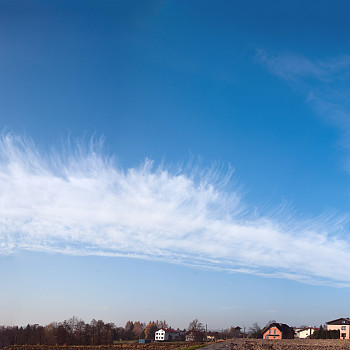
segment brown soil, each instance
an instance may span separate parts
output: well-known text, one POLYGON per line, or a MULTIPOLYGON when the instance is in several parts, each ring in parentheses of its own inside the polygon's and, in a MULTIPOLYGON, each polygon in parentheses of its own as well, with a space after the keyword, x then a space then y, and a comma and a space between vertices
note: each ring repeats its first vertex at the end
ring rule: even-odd
POLYGON ((155 342, 146 344, 132 343, 124 343, 112 345, 90 346, 58 346, 36 345, 12 345, 4 348, 1 350, 177 350, 194 345, 203 344, 195 342, 184 342, 164 343, 160 343, 155 342))
POLYGON ((242 339, 238 339, 230 342, 226 346, 228 350, 295 350, 319 349, 328 350, 333 350, 337 349, 350 350, 350 340, 343 340, 331 339, 327 340, 315 339, 300 339, 270 340, 242 339))
MULTIPOLYGON (((314 350, 318 349, 325 350, 350 350, 350 340, 325 340, 313 339, 315 340, 303 339, 277 340, 246 339, 234 339, 234 340, 222 343, 221 348, 225 348, 225 350, 307 350, 309 349, 314 350)), ((2 350, 178 350, 201 343, 186 343, 182 342, 176 343, 154 343, 148 344, 122 344, 103 346, 47 346, 43 345, 23 346, 16 345, 3 348, 2 350)), ((220 347, 220 342, 216 344, 220 347)), ((211 346, 215 346, 213 343, 211 346)))

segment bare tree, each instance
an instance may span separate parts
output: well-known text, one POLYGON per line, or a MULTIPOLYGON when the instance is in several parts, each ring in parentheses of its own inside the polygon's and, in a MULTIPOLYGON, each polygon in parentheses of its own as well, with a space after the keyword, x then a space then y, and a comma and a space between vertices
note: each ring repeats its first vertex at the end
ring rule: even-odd
POLYGON ((76 342, 79 346, 80 345, 83 343, 83 338, 85 331, 85 322, 82 320, 80 320, 76 322, 75 327, 75 334, 76 342))
POLYGON ((134 336, 133 329, 134 329, 134 325, 133 321, 129 321, 131 320, 127 321, 124 328, 126 333, 127 338, 128 340, 132 340, 134 336))
POLYGON ((249 333, 248 337, 251 338, 262 338, 262 330, 257 322, 256 322, 252 324, 252 325, 249 329, 249 333))
POLYGON ((159 321, 155 322, 157 323, 158 328, 162 329, 166 329, 169 328, 169 327, 166 321, 164 320, 159 321))
POLYGON ((191 321, 188 327, 188 331, 204 331, 204 327, 202 323, 198 321, 200 320, 197 319, 193 319, 195 320, 191 321))

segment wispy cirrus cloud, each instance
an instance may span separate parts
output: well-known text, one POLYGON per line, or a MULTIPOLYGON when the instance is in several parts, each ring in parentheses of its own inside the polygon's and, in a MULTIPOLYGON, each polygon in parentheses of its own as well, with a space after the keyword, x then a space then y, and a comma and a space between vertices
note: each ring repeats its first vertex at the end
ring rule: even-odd
POLYGON ((304 282, 349 286, 350 248, 342 219, 328 221, 327 217, 304 220, 287 218, 280 214, 275 216, 259 215, 243 203, 238 193, 230 185, 230 175, 204 170, 197 166, 171 171, 164 166, 155 166, 149 159, 137 168, 123 169, 117 166, 110 157, 105 156, 100 144, 92 142, 85 146, 77 144, 60 151, 55 149, 48 153, 37 149, 32 141, 7 133, 0 137, 0 245, 2 254, 9 254, 18 250, 29 250, 78 255, 96 255, 130 257, 157 260, 205 268, 287 278, 304 282))
POLYGON ((291 85, 299 92, 304 95, 306 100, 314 109, 314 110, 328 122, 337 127, 343 132, 342 147, 350 148, 349 138, 350 134, 350 55, 344 55, 330 58, 318 59, 312 59, 302 55, 293 53, 273 53, 263 49, 257 49, 255 59, 261 64, 271 73, 281 78, 291 85))
POLYGON ((293 53, 275 54, 263 49, 258 49, 256 52, 256 59, 261 63, 265 65, 270 72, 286 80, 297 81, 309 79, 313 79, 322 82, 330 83, 339 80, 343 80, 350 77, 350 55, 346 55, 330 59, 318 60, 313 60, 301 55, 293 53))

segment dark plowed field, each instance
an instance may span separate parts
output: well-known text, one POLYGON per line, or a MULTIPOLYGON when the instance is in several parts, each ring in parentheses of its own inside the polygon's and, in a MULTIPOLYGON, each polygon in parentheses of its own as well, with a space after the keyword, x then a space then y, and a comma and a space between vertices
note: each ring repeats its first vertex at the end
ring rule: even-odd
POLYGON ((346 350, 350 350, 350 340, 326 340, 316 339, 312 340, 306 339, 276 340, 258 340, 238 339, 231 342, 227 343, 226 348, 228 350, 302 350, 313 349, 332 350, 341 349, 346 350))
MULTIPOLYGON (((208 350, 307 350, 309 349, 314 350, 318 349, 323 350, 350 350, 350 340, 300 340, 296 339, 292 340, 271 340, 235 339, 235 340, 219 343, 209 345, 208 350)), ((162 343, 140 344, 123 344, 104 346, 46 346, 42 345, 24 346, 11 346, 3 348, 2 350, 179 350, 194 345, 201 344, 199 343, 186 343, 181 342, 177 343, 162 343)))
POLYGON ((35 345, 14 345, 2 348, 2 350, 177 350, 182 349, 189 346, 201 344, 202 343, 190 342, 158 343, 154 342, 149 344, 144 344, 132 343, 111 345, 91 346, 57 346, 35 345))

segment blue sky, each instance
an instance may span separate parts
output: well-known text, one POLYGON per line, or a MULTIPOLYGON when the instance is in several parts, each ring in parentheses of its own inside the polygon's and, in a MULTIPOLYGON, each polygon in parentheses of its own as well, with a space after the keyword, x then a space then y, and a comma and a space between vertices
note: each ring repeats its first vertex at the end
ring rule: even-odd
POLYGON ((349 297, 350 130, 349 111, 350 76, 349 3, 344 1, 269 1, 221 2, 205 1, 2 1, 0 5, 0 160, 1 236, 0 273, 5 284, 0 297, 0 324, 48 323, 78 316, 87 322, 94 318, 122 325, 129 319, 144 321, 166 319, 171 326, 185 328, 195 317, 214 330, 236 325, 248 327, 257 320, 261 326, 272 319, 294 325, 317 325, 338 317, 345 317, 344 302, 349 297))

